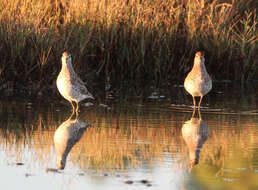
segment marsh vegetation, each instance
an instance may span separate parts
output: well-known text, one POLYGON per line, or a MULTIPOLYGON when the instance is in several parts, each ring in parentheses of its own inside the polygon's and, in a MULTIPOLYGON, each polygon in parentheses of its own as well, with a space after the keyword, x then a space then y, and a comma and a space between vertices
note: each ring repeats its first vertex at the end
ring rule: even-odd
POLYGON ((175 0, 164 1, 160 0, 104 0, 97 1, 91 0, 49 0, 45 1, 31 0, 2 0, 0 6, 0 83, 1 89, 35 89, 43 92, 49 90, 53 84, 60 69, 60 58, 64 50, 70 51, 73 56, 75 68, 83 80, 90 80, 91 85, 101 82, 108 82, 117 87, 121 88, 125 86, 140 89, 144 86, 151 85, 158 87, 164 84, 180 83, 192 66, 194 54, 198 50, 205 50, 207 67, 214 80, 238 80, 243 82, 257 78, 258 58, 257 8, 258 4, 256 0, 210 0, 206 1, 200 0, 179 1, 175 0))

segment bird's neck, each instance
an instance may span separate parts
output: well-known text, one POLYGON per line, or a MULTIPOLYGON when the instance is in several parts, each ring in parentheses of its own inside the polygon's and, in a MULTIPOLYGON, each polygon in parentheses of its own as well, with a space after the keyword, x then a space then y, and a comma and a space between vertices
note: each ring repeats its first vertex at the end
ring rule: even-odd
POLYGON ((194 65, 192 70, 204 72, 207 72, 206 69, 204 62, 204 61, 199 60, 195 60, 194 65))
POLYGON ((69 62, 64 62, 66 63, 62 63, 62 69, 63 71, 67 71, 68 73, 75 72, 71 63, 69 62))

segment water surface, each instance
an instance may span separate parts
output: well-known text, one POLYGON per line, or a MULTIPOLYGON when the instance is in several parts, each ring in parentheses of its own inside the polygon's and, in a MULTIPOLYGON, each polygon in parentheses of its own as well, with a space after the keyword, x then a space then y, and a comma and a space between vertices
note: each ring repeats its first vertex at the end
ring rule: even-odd
POLYGON ((136 97, 126 101, 116 99, 99 101, 88 107, 86 103, 81 103, 79 118, 70 118, 71 108, 65 101, 37 100, 29 100, 22 98, 3 98, 0 102, 1 125, 0 130, 0 186, 9 189, 67 189, 163 189, 258 189, 258 101, 257 90, 225 87, 216 88, 203 100, 201 118, 196 114, 192 117, 191 97, 184 93, 182 87, 175 87, 171 90, 150 92, 148 96, 142 98, 136 97), (170 91, 178 92, 175 95, 170 91))

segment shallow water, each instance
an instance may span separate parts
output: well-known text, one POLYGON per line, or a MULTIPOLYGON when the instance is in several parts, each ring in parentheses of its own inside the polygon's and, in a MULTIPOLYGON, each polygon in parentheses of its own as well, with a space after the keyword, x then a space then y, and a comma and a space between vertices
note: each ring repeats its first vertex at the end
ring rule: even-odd
POLYGON ((30 100, 15 98, 2 98, 0 105, 1 122, 0 131, 0 186, 9 189, 67 189, 163 189, 258 189, 258 102, 257 89, 243 89, 222 86, 214 89, 203 101, 200 120, 197 111, 192 119, 191 97, 183 93, 182 87, 174 87, 171 91, 178 92, 173 94, 167 91, 151 92, 144 98, 133 98, 125 102, 115 100, 98 101, 92 105, 81 103, 79 119, 69 118, 71 111, 69 106, 65 101, 37 100, 30 100))

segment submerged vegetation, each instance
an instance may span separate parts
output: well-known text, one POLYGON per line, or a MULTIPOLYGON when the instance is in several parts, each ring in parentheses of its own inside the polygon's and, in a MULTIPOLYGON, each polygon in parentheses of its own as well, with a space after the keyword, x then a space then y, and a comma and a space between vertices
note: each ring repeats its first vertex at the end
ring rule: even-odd
POLYGON ((157 87, 165 83, 180 82, 191 68, 194 54, 198 50, 205 50, 206 56, 207 68, 213 79, 220 80, 239 80, 243 82, 252 79, 257 79, 258 73, 258 23, 257 10, 258 4, 256 0, 191 0, 187 1, 169 0, 165 1, 159 0, 102 0, 98 1, 90 0, 49 0, 45 1, 31 0, 2 0, 0 6, 0 89, 34 88, 43 91, 48 89, 53 84, 60 69, 60 59, 62 52, 66 50, 72 53, 75 67, 82 79, 92 80, 91 85, 101 82, 108 82, 118 87, 128 86, 139 89, 148 84, 157 87))

